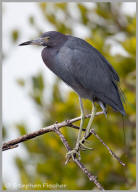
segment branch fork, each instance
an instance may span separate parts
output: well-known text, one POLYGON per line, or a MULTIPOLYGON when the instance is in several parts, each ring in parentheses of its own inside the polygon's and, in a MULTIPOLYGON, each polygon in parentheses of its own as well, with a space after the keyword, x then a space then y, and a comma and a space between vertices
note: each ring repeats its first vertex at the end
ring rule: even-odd
MULTIPOLYGON (((68 143, 63 134, 61 133, 60 128, 66 127, 70 127, 75 129, 79 129, 79 127, 75 125, 73 125, 73 123, 80 120, 82 118, 80 117, 76 117, 76 118, 68 120, 66 120, 60 123, 56 122, 56 123, 47 127, 42 128, 37 131, 21 136, 17 138, 4 143, 3 142, 2 151, 3 151, 11 149, 18 147, 18 144, 23 142, 34 138, 41 135, 45 134, 49 132, 54 132, 59 136, 67 151, 67 152, 71 151, 71 148, 68 143)), ((98 181, 96 176, 95 176, 91 173, 88 170, 76 156, 75 155, 72 159, 82 171, 86 176, 87 174, 88 179, 96 185, 99 190, 104 190, 104 189, 100 183, 98 181)), ((125 166, 125 162, 124 164, 117 155, 108 147, 95 131, 96 130, 92 129, 91 130, 88 136, 83 139, 82 142, 83 143, 92 135, 94 135, 107 149, 112 156, 123 166, 125 166)), ((99 115, 103 114, 103 112, 98 112, 97 111, 96 116, 99 115)), ((91 114, 89 114, 84 117, 86 118, 90 118, 91 116, 91 114)), ((70 158, 64 163, 67 164, 70 159, 70 158)), ((85 131, 85 129, 81 129, 84 131, 85 131)))

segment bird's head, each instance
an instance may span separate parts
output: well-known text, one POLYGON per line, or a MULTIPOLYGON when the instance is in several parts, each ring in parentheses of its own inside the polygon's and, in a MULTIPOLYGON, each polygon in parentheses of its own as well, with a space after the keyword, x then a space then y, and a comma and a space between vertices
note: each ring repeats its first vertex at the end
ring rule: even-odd
POLYGON ((54 47, 60 45, 64 42, 66 41, 67 37, 67 36, 59 32, 54 31, 51 31, 44 33, 40 36, 41 37, 35 40, 27 41, 23 43, 19 44, 19 46, 30 45, 35 45, 47 47, 54 47))

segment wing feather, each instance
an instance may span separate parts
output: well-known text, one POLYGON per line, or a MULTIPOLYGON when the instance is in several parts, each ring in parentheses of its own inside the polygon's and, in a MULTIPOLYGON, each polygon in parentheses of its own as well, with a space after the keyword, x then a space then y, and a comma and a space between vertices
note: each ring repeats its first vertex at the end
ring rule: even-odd
POLYGON ((119 81, 119 79, 118 75, 111 65, 106 60, 95 48, 88 51, 87 50, 87 45, 83 42, 85 46, 74 46, 68 46, 72 52, 72 59, 69 66, 68 65, 68 69, 73 77, 79 83, 83 86, 86 90, 91 91, 92 95, 96 97, 107 104, 111 105, 114 109, 119 110, 123 110, 123 106, 121 100, 117 85, 117 81, 119 81))

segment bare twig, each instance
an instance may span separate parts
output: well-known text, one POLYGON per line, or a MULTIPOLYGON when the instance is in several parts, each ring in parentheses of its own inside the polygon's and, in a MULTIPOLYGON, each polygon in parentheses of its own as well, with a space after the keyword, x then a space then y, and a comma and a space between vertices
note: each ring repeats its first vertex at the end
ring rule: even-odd
MULTIPOLYGON (((122 162, 118 156, 109 148, 99 136, 95 131, 94 129, 91 129, 89 135, 88 133, 87 137, 84 137, 84 139, 82 141, 83 144, 86 140, 87 139, 93 134, 107 149, 112 156, 117 160, 118 160, 118 161, 122 166, 126 166, 126 164, 122 162)), ((76 125, 75 128, 75 129, 79 129, 78 125, 77 127, 76 125)), ((75 127, 71 125, 70 125, 68 126, 73 127, 75 127)), ((85 132, 85 129, 84 130, 85 132)))
MULTIPOLYGON (((8 142, 4 143, 2 147, 2 151, 4 151, 9 149, 16 148, 11 146, 16 146, 17 148, 16 144, 32 139, 36 137, 52 131, 54 130, 55 126, 55 124, 48 126, 40 129, 37 131, 21 136, 8 142)), ((66 120, 60 123, 56 123, 56 125, 59 129, 60 128, 67 126, 72 125, 72 123, 79 121, 81 118, 81 117, 77 117, 75 118, 70 120, 66 120)), ((104 114, 103 113, 103 112, 97 112, 96 115, 104 114)), ((90 114, 89 114, 84 117, 87 118, 88 118, 92 115, 90 114)), ((76 126, 74 125, 71 127, 75 128, 76 126)))
POLYGON ((91 132, 92 135, 93 133, 95 137, 104 145, 112 156, 119 161, 119 163, 123 166, 125 166, 125 162, 124 164, 117 155, 109 148, 99 136, 94 130, 95 129, 91 129, 90 133, 91 132))
MULTIPOLYGON (((73 160, 79 167, 87 176, 92 183, 93 181, 99 190, 104 190, 102 186, 98 181, 96 176, 92 175, 88 170, 80 161, 77 157, 74 157, 73 160)), ((66 148, 67 151, 69 152, 71 149, 67 141, 64 136, 56 126, 55 127, 55 131, 59 136, 62 142, 66 148)))
POLYGON ((2 152, 3 151, 10 149, 17 148, 18 147, 17 143, 16 145, 7 146, 6 148, 2 148, 2 152))
POLYGON ((88 177, 91 182, 94 182, 98 189, 104 191, 104 189, 101 184, 97 181, 97 177, 91 174, 87 169, 80 161, 79 159, 75 158, 74 160, 75 162, 80 168, 88 177))

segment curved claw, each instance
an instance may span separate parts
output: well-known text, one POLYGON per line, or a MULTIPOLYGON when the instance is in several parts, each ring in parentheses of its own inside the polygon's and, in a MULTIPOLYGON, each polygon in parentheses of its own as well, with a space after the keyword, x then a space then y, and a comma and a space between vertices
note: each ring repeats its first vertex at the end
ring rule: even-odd
POLYGON ((91 142, 92 141, 85 140, 85 143, 90 144, 91 142))
POLYGON ((82 150, 90 150, 94 149, 86 146, 80 141, 79 145, 80 143, 80 149, 82 145, 82 148, 83 146, 82 150))

